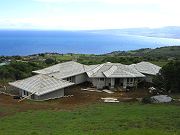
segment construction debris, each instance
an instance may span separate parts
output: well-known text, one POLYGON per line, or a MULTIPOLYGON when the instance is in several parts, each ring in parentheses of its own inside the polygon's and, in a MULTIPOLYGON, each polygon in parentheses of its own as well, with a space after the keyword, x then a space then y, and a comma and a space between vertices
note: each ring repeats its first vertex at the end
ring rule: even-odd
POLYGON ((119 103, 118 99, 116 98, 112 98, 108 97, 110 98, 102 98, 100 99, 104 100, 105 103, 119 103))
POLYGON ((113 94, 115 92, 105 89, 101 91, 108 93, 109 94, 113 94))
POLYGON ((66 95, 64 96, 62 97, 64 98, 73 97, 75 95, 66 95))
POLYGON ((88 88, 84 89, 82 88, 80 89, 84 91, 97 92, 103 92, 94 88, 88 88))

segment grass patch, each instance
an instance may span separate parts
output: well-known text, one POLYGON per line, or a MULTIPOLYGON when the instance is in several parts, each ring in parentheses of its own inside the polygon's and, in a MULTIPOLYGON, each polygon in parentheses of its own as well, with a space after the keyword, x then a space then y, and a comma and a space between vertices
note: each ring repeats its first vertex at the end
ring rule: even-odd
POLYGON ((32 111, 17 113, 15 115, 6 117, 0 118, 0 134, 5 135, 42 135, 46 134, 47 135, 82 134, 82 135, 87 134, 100 134, 104 135, 108 134, 139 135, 176 135, 180 134, 180 115, 180 106, 162 104, 160 105, 144 105, 136 103, 121 103, 119 104, 100 104, 94 105, 84 108, 73 111, 55 111, 49 110, 45 111, 32 111))
POLYGON ((161 67, 165 66, 168 62, 169 61, 149 61, 152 63, 161 67))

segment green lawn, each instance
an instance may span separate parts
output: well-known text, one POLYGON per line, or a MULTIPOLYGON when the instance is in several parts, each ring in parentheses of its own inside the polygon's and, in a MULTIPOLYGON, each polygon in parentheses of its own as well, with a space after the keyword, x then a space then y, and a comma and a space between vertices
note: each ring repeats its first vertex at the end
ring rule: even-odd
POLYGON ((111 134, 128 135, 180 135, 180 106, 167 104, 155 105, 145 105, 137 103, 121 103, 119 104, 98 104, 83 108, 80 108, 73 111, 60 111, 44 110, 32 111, 17 113, 14 115, 0 118, 0 135, 64 135, 79 134, 83 135, 90 134, 95 135, 93 134, 107 135, 111 134))

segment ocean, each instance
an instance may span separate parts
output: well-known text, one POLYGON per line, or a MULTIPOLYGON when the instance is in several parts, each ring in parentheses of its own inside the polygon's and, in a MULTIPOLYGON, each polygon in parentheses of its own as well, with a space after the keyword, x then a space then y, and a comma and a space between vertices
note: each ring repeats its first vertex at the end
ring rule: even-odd
POLYGON ((0 30, 0 55, 12 56, 13 55, 27 55, 46 52, 69 53, 95 54, 101 54, 108 53, 114 51, 124 51, 137 49, 144 48, 154 48, 164 46, 176 45, 180 45, 180 39, 161 38, 155 37, 147 37, 131 35, 112 34, 95 33, 88 31, 43 31, 23 30, 0 30))

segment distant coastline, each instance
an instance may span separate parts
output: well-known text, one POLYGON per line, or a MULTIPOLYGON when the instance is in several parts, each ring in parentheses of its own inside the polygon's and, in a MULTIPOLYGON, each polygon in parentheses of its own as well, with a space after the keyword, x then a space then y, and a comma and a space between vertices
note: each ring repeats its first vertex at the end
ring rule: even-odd
POLYGON ((68 53, 91 54, 101 54, 108 53, 114 51, 125 51, 138 49, 145 48, 154 48, 158 47, 167 46, 180 45, 180 39, 161 38, 157 37, 148 37, 136 35, 121 34, 117 35, 117 33, 111 34, 113 33, 97 33, 85 31, 26 31, 12 30, 14 31, 9 30, 5 31, 0 30, 0 56, 4 55, 6 56, 21 55, 21 56, 34 54, 47 52, 68 53))

